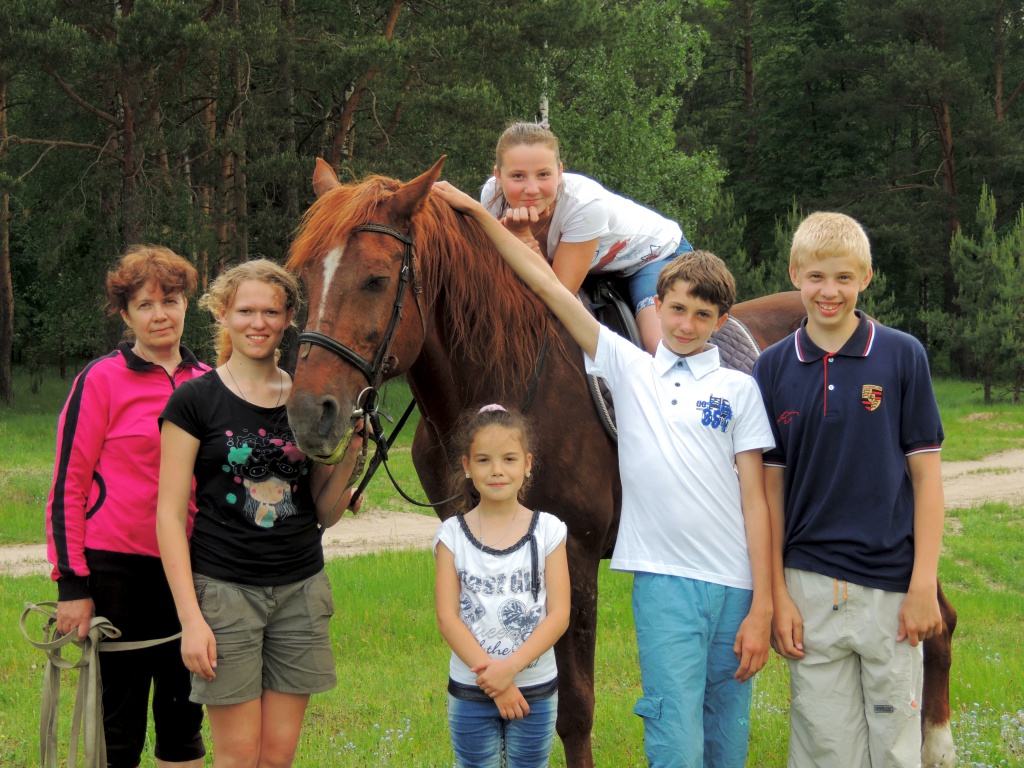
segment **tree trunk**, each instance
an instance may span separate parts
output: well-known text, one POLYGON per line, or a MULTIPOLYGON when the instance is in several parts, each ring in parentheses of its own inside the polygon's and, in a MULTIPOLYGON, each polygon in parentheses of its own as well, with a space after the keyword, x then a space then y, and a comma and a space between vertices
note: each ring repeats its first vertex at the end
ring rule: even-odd
MULTIPOLYGON (((224 148, 220 166, 218 213, 219 212, 218 235, 219 249, 217 271, 218 275, 229 262, 242 262, 248 258, 247 199, 244 163, 245 155, 242 125, 247 82, 243 74, 244 66, 238 51, 232 49, 228 54, 227 78, 232 88, 231 98, 225 111, 222 135, 224 148)), ((240 26, 239 0, 231 0, 224 5, 234 26, 240 26)))
POLYGON ((994 113, 997 124, 1005 121, 1006 113, 1013 105, 1024 89, 1024 81, 1019 82, 1009 97, 1004 99, 1004 65, 1006 57, 1006 44, 1004 36, 1004 30, 1006 22, 1005 6, 1004 2, 998 2, 993 20, 994 40, 994 49, 993 56, 995 64, 994 79, 994 113))
POLYGON ((757 135, 755 121, 755 76, 753 58, 753 49, 751 31, 753 12, 753 0, 744 0, 743 10, 744 28, 744 104, 745 114, 748 126, 746 139, 747 147, 747 179, 755 182, 757 178, 756 153, 756 147, 757 135))
MULTIPOLYGON (((9 194, 6 188, 0 191, 0 401, 11 403, 14 398, 12 367, 14 308, 10 244, 10 221, 9 194)), ((7 143, 7 97, 8 75, 0 72, 0 159, 5 154, 7 143)))
MULTIPOLYGON (((142 241, 145 229, 141 204, 138 198, 138 174, 142 164, 136 140, 139 127, 137 123, 141 101, 141 87, 137 74, 137 59, 118 65, 116 80, 115 113, 120 123, 119 141, 121 153, 121 230, 123 247, 142 241)), ((114 7, 115 16, 127 17, 134 11, 134 0, 119 0, 114 7)))
POLYGON ((992 401, 993 367, 991 360, 987 359, 981 364, 981 374, 983 386, 983 391, 984 395, 983 400, 985 405, 991 405, 992 401))
POLYGON ((1003 102, 1003 91, 1005 44, 1003 36, 1003 2, 997 2, 993 28, 994 32, 994 59, 995 63, 994 102, 994 109, 996 122, 1003 122, 1005 114, 1005 108, 1003 102))
MULTIPOLYGON (((287 31, 280 43, 279 59, 281 68, 281 85, 286 113, 284 124, 284 135, 282 139, 282 151, 290 159, 296 158, 297 152, 295 88, 292 64, 294 53, 294 26, 295 0, 281 0, 281 13, 287 31)), ((299 180, 294 173, 289 173, 283 191, 285 216, 290 220, 297 220, 300 215, 300 203, 299 180)))
MULTIPOLYGON (((332 167, 337 167, 347 150, 354 123, 356 111, 363 96, 368 89, 370 84, 376 77, 380 70, 380 66, 375 63, 369 66, 356 80, 351 93, 346 100, 337 124, 331 148, 328 154, 327 161, 332 167)), ((385 23, 383 34, 384 39, 388 41, 392 39, 399 15, 405 0, 393 0, 392 6, 385 23)))
MULTIPOLYGON (((378 147, 382 147, 390 142, 390 138, 399 126, 404 108, 405 98, 412 88, 415 82, 417 74, 417 68, 414 66, 410 66, 397 103, 388 126, 384 134, 378 143, 378 147)), ((542 101, 541 118, 543 121, 547 121, 547 115, 543 105, 546 102, 542 101)))

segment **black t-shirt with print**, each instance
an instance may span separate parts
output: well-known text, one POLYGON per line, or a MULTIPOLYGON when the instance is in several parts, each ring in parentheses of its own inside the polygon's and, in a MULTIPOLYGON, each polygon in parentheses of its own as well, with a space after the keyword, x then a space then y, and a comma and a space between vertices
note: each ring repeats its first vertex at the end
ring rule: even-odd
POLYGON ((211 578, 252 585, 269 586, 291 583, 313 576, 323 568, 323 553, 308 476, 313 464, 297 447, 287 419, 285 405, 267 409, 249 404, 229 390, 215 371, 180 385, 172 395, 161 416, 200 441, 195 467, 197 512, 191 539, 192 571, 211 578))

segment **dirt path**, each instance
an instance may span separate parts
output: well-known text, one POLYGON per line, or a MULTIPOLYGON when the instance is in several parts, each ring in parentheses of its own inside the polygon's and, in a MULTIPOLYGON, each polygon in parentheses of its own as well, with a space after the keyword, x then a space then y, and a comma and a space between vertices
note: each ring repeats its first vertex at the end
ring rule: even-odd
MULTIPOLYGON (((356 517, 347 516, 324 534, 325 554, 329 559, 390 549, 428 548, 438 526, 436 518, 420 514, 374 510, 362 512, 356 517)), ((942 464, 946 509, 969 507, 988 501, 1004 501, 1024 505, 1024 450, 1015 450, 991 456, 979 461, 947 462, 942 464)), ((49 570, 44 545, 0 546, 0 575, 48 574, 49 570)))
MULTIPOLYGON (((361 512, 355 517, 347 515, 334 526, 326 531, 323 538, 325 557, 334 558, 390 549, 428 548, 438 527, 438 518, 421 514, 372 510, 361 512)), ((0 574, 6 575, 49 574, 50 567, 46 560, 46 549, 44 545, 0 546, 0 574)))

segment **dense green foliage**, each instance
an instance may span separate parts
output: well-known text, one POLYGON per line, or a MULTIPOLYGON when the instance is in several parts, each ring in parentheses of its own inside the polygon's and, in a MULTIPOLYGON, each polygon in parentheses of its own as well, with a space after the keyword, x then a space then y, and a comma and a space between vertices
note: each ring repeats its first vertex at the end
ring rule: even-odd
MULTIPOLYGON (((709 34, 703 69, 689 93, 678 124, 681 147, 716 147, 728 173, 724 186, 730 211, 711 221, 698 237, 731 254, 741 247, 750 265, 771 264, 770 273, 778 274, 787 244, 776 235, 794 201, 804 211, 837 209, 863 221, 872 240, 876 268, 887 277, 886 285, 868 289, 873 302, 893 294, 878 315, 923 338, 940 370, 973 375, 984 359, 970 352, 975 341, 928 323, 938 313, 946 316, 946 328, 978 327, 989 308, 981 295, 965 300, 951 243, 957 232, 981 242, 987 225, 990 240, 1013 227, 1024 201, 1024 187, 1017 180, 1024 165, 1024 107, 1020 100, 1024 86, 1024 20, 1020 5, 998 0, 711 0, 691 4, 691 14, 709 34), (979 222, 975 210, 984 187, 990 196, 991 222, 979 222)), ((1002 289, 1012 294, 1018 326, 1024 289, 1019 278, 1002 289)), ((1024 352, 1019 336, 1008 351, 1019 368, 1024 352)), ((989 272, 987 250, 975 263, 979 271, 989 272)), ((1020 268, 1022 253, 1019 245, 1009 255, 1020 268)))
MULTIPOLYGON (((1020 215, 1024 188, 1017 180, 1024 166, 1024 23, 1020 7, 1001 0, 571 0, 519 3, 506 0, 351 0, 343 4, 310 0, 11 0, 0 7, 0 397, 10 398, 9 360, 42 366, 109 350, 121 328, 100 314, 102 274, 128 242, 160 241, 192 259, 206 279, 237 260, 258 256, 281 259, 311 194, 313 157, 325 156, 345 181, 375 172, 410 179, 447 154, 446 178, 469 190, 477 189, 491 168, 495 136, 510 118, 533 118, 546 98, 551 125, 563 140, 566 165, 679 219, 695 244, 723 254, 739 277, 741 298, 786 288, 786 251, 795 218, 822 207, 843 210, 865 222, 882 281, 871 288, 869 311, 922 337, 941 370, 1013 382, 1023 355, 1019 333, 999 342, 1012 361, 986 372, 961 331, 985 305, 963 295, 955 247, 1011 238, 1008 258, 1020 269, 1020 242, 1009 235, 1020 215), (984 187, 993 214, 982 222, 974 211, 984 187)), ((206 348, 205 319, 192 312, 185 342, 206 348)), ((1019 310, 1023 289, 1018 278, 1000 300, 1019 310)))
MULTIPOLYGON (((260 256, 282 259, 302 211, 311 202, 313 158, 325 156, 346 180, 375 172, 410 179, 447 154, 447 177, 468 189, 478 188, 491 169, 495 138, 510 118, 533 119, 543 94, 551 101, 551 119, 566 142, 566 162, 691 225, 704 215, 722 176, 711 153, 684 154, 675 148, 676 93, 698 72, 701 38, 680 17, 678 3, 556 0, 540 4, 360 0, 343 4, 304 0, 124 0, 116 5, 65 0, 5 3, 0 28, 6 38, 0 61, 2 128, 0 184, 9 194, 10 251, 16 307, 13 355, 21 362, 48 362, 107 350, 120 330, 98 312, 103 273, 126 243, 156 240, 193 259, 205 279, 236 260, 260 256)), ((205 342, 197 312, 185 340, 201 348, 205 342)))

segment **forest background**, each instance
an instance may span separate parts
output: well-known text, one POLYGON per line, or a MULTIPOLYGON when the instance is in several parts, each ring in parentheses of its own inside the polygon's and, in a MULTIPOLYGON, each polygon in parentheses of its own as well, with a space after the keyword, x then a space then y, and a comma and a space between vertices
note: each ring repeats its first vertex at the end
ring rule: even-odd
MULTIPOLYGON (((5 0, 0 6, 0 400, 13 399, 12 362, 37 371, 56 364, 62 377, 115 344, 122 327, 101 313, 103 274, 130 242, 159 242, 195 261, 204 283, 233 262, 261 256, 281 260, 311 195, 313 159, 324 156, 346 181, 375 172, 409 180, 446 154, 445 178, 474 193, 492 170, 495 139, 509 119, 533 119, 546 98, 551 126, 562 140, 565 166, 679 220, 693 243, 725 257, 737 276, 741 299, 787 288, 788 241, 796 221, 811 210, 838 209, 861 220, 871 236, 877 276, 865 299, 872 314, 923 339, 937 373, 977 378, 989 397, 1021 397, 1024 363, 1024 5, 1006 0, 169 0, 5 0)), ((208 319, 190 311, 185 343, 206 353, 208 319)))

